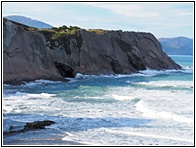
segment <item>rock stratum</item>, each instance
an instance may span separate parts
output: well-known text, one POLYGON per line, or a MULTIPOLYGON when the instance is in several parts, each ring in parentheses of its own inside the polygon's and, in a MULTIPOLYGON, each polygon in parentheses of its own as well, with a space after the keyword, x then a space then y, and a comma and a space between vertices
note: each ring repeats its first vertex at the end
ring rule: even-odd
POLYGON ((58 80, 67 77, 73 77, 78 73, 91 75, 92 74, 96 75, 105 74, 127 74, 136 73, 140 70, 144 70, 148 68, 157 70, 170 69, 180 69, 181 67, 177 64, 163 51, 160 43, 151 33, 133 32, 98 30, 86 30, 75 27, 69 28, 65 26, 57 28, 39 30, 35 28, 29 27, 3 18, 3 83, 11 83, 25 81, 32 81, 36 79, 43 79, 58 80))

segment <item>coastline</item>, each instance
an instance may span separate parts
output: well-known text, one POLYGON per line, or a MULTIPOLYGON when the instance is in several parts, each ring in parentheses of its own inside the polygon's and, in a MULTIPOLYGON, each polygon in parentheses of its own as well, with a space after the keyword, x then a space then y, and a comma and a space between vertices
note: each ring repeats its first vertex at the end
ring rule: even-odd
POLYGON ((3 141, 3 145, 9 146, 9 145, 13 146, 14 145, 29 145, 27 146, 36 145, 38 146, 41 145, 39 146, 44 145, 51 145, 49 146, 54 145, 87 145, 82 143, 66 140, 62 140, 62 138, 61 137, 57 137, 55 138, 44 138, 40 139, 42 138, 36 139, 20 140, 18 140, 6 142, 3 141))
MULTIPOLYGON (((8 146, 45 146, 58 146, 105 145, 180 145, 192 145, 192 125, 193 117, 193 113, 190 107, 192 105, 193 83, 193 69, 192 62, 180 64, 185 68, 181 70, 166 70, 162 71, 150 70, 145 70, 140 73, 131 75, 109 75, 95 76, 78 74, 76 78, 70 78, 68 83, 54 82, 47 80, 37 80, 34 82, 25 83, 25 85, 20 86, 4 85, 4 104, 3 108, 4 112, 3 116, 4 120, 3 122, 5 131, 19 129, 26 123, 43 120, 51 120, 57 123, 44 129, 42 129, 9 135, 2 137, 3 145, 8 146), (177 114, 175 108, 180 108, 177 114), (142 122, 147 119, 148 122, 142 122), (192 68, 185 66, 185 64, 192 68)), ((181 62, 185 62, 181 58, 177 58, 181 62)))
POLYGON ((20 133, 19 132, 17 133, 9 134, 5 135, 4 133, 3 138, 3 145, 7 146, 12 145, 10 146, 17 145, 29 145, 27 146, 34 145, 69 145, 86 145, 86 144, 69 140, 64 140, 63 137, 64 139, 67 135, 66 133, 64 134, 57 134, 51 133, 50 129, 47 128, 47 129, 36 130, 32 131, 28 131, 20 133), (17 137, 19 138, 16 138, 17 137))

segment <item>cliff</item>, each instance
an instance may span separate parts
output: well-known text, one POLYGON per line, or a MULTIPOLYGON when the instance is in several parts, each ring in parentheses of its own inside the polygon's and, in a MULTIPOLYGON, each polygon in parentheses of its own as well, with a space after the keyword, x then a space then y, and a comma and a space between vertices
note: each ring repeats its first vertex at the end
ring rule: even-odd
POLYGON ((44 30, 40 30, 23 25, 4 19, 3 22, 3 82, 8 83, 24 81, 31 81, 37 79, 61 79, 65 77, 74 77, 76 73, 89 74, 126 74, 135 73, 139 70, 144 70, 148 68, 159 70, 164 69, 177 69, 182 68, 177 64, 163 52, 160 44, 156 38, 152 34, 148 33, 114 31, 94 30, 86 30, 72 27, 71 30, 65 27, 44 30))

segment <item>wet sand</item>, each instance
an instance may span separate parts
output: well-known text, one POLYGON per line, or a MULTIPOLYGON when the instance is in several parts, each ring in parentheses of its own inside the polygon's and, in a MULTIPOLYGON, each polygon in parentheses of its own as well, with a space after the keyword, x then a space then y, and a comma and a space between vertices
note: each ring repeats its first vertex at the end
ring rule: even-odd
MULTIPOLYGON (((47 146, 54 145, 85 145, 85 144, 77 142, 66 140, 62 140, 62 138, 45 138, 41 139, 43 138, 34 139, 30 138, 31 139, 27 139, 15 140, 12 141, 8 140, 10 141, 3 140, 3 145, 7 145, 5 146, 12 145, 10 146, 17 145, 41 145, 39 146, 44 145, 49 145, 47 146)), ((6 136, 3 138, 5 139, 8 137, 6 136)))

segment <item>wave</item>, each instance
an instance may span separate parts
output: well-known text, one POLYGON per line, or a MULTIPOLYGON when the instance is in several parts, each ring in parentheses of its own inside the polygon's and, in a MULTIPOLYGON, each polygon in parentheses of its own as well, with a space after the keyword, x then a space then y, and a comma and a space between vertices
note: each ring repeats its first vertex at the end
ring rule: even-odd
POLYGON ((114 98, 116 100, 123 101, 127 101, 125 100, 130 101, 131 100, 133 102, 138 102, 142 99, 136 98, 135 97, 135 96, 130 95, 124 96, 126 95, 122 95, 112 94, 112 98, 114 98))
POLYGON ((55 94, 42 93, 38 94, 32 94, 20 92, 16 92, 15 94, 8 94, 4 96, 4 99, 10 99, 25 98, 49 98, 53 96, 55 96, 55 94))
POLYGON ((142 70, 138 72, 140 73, 148 76, 153 76, 163 74, 171 74, 179 72, 186 73, 193 73, 193 67, 187 66, 186 66, 181 69, 175 70, 177 69, 162 70, 155 70, 148 68, 146 70, 142 70))
MULTIPOLYGON (((74 78, 65 78, 69 80, 69 83, 76 82, 78 80, 93 78, 116 78, 116 79, 120 78, 133 77, 137 76, 138 77, 148 77, 160 75, 165 74, 173 74, 179 72, 183 73, 192 74, 193 72, 193 67, 187 66, 186 66, 181 69, 177 70, 173 69, 169 70, 155 70, 151 69, 141 70, 137 72, 139 73, 125 74, 109 74, 103 75, 105 74, 97 75, 88 75, 79 73, 78 72, 74 78)), ((57 83, 62 83, 62 81, 56 81, 40 79, 32 82, 23 82, 26 83, 21 85, 21 86, 26 87, 32 87, 38 85, 45 85, 57 83)), ((8 84, 3 84, 3 87, 8 87, 13 86, 8 84)))
POLYGON ((121 131, 107 129, 104 131, 118 134, 123 134, 137 136, 146 137, 158 139, 165 139, 178 141, 191 142, 192 144, 193 141, 188 139, 184 139, 176 137, 167 136, 163 136, 151 134, 148 134, 136 132, 121 131))
POLYGON ((66 132, 67 136, 63 137, 62 140, 65 141, 69 141, 79 143, 83 145, 89 145, 96 146, 94 145, 98 146, 102 146, 99 144, 93 143, 81 141, 82 140, 76 140, 72 137, 74 137, 74 135, 68 132, 66 132))
POLYGON ((168 119, 173 120, 179 122, 190 124, 193 124, 193 119, 191 118, 189 118, 179 115, 164 111, 157 111, 152 109, 154 108, 150 107, 150 109, 147 104, 142 100, 141 100, 135 105, 137 110, 143 113, 142 114, 142 115, 147 117, 159 119, 168 119))
POLYGON ((38 112, 38 109, 42 108, 43 111, 44 107, 46 109, 50 108, 50 106, 46 106, 43 104, 48 104, 52 101, 49 98, 56 96, 55 94, 42 93, 38 94, 32 94, 20 92, 16 92, 15 94, 4 94, 3 99, 3 112, 7 114, 8 113, 12 113, 10 112, 16 113, 27 112, 32 111, 32 109, 38 112))
POLYGON ((37 85, 45 85, 57 83, 62 83, 62 81, 54 81, 50 80, 38 79, 40 80, 36 80, 32 82, 25 82, 25 84, 22 84, 22 86, 27 87, 31 87, 37 85))
MULTIPOLYGON (((105 74, 97 75, 87 75, 79 73, 77 73, 75 77, 77 79, 86 79, 92 77, 93 78, 97 78, 101 77, 106 78, 121 78, 125 77, 138 76, 143 75, 139 73, 129 74, 110 74, 106 75, 108 74, 104 75, 105 74)), ((72 77, 71 80, 73 79, 72 77)))
MULTIPOLYGON (((177 69, 163 70, 155 70, 148 68, 145 70, 141 70, 137 72, 139 73, 125 74, 114 74, 102 75, 104 74, 100 75, 89 75, 78 73, 76 74, 75 78, 77 79, 87 79, 92 77, 93 78, 101 77, 112 78, 122 78, 126 77, 141 76, 154 76, 162 74, 171 74, 179 72, 186 73, 193 73, 193 67, 187 66, 186 66, 181 69, 175 70, 177 69)), ((74 78, 70 78, 68 79, 73 80, 74 78)))
POLYGON ((158 81, 142 82, 138 82, 133 84, 138 85, 149 86, 154 87, 179 87, 192 88, 193 86, 193 82, 191 81, 172 81, 167 80, 163 81, 158 81))
POLYGON ((177 71, 185 73, 191 73, 189 74, 193 73, 193 67, 187 66, 185 66, 181 69, 177 71))

